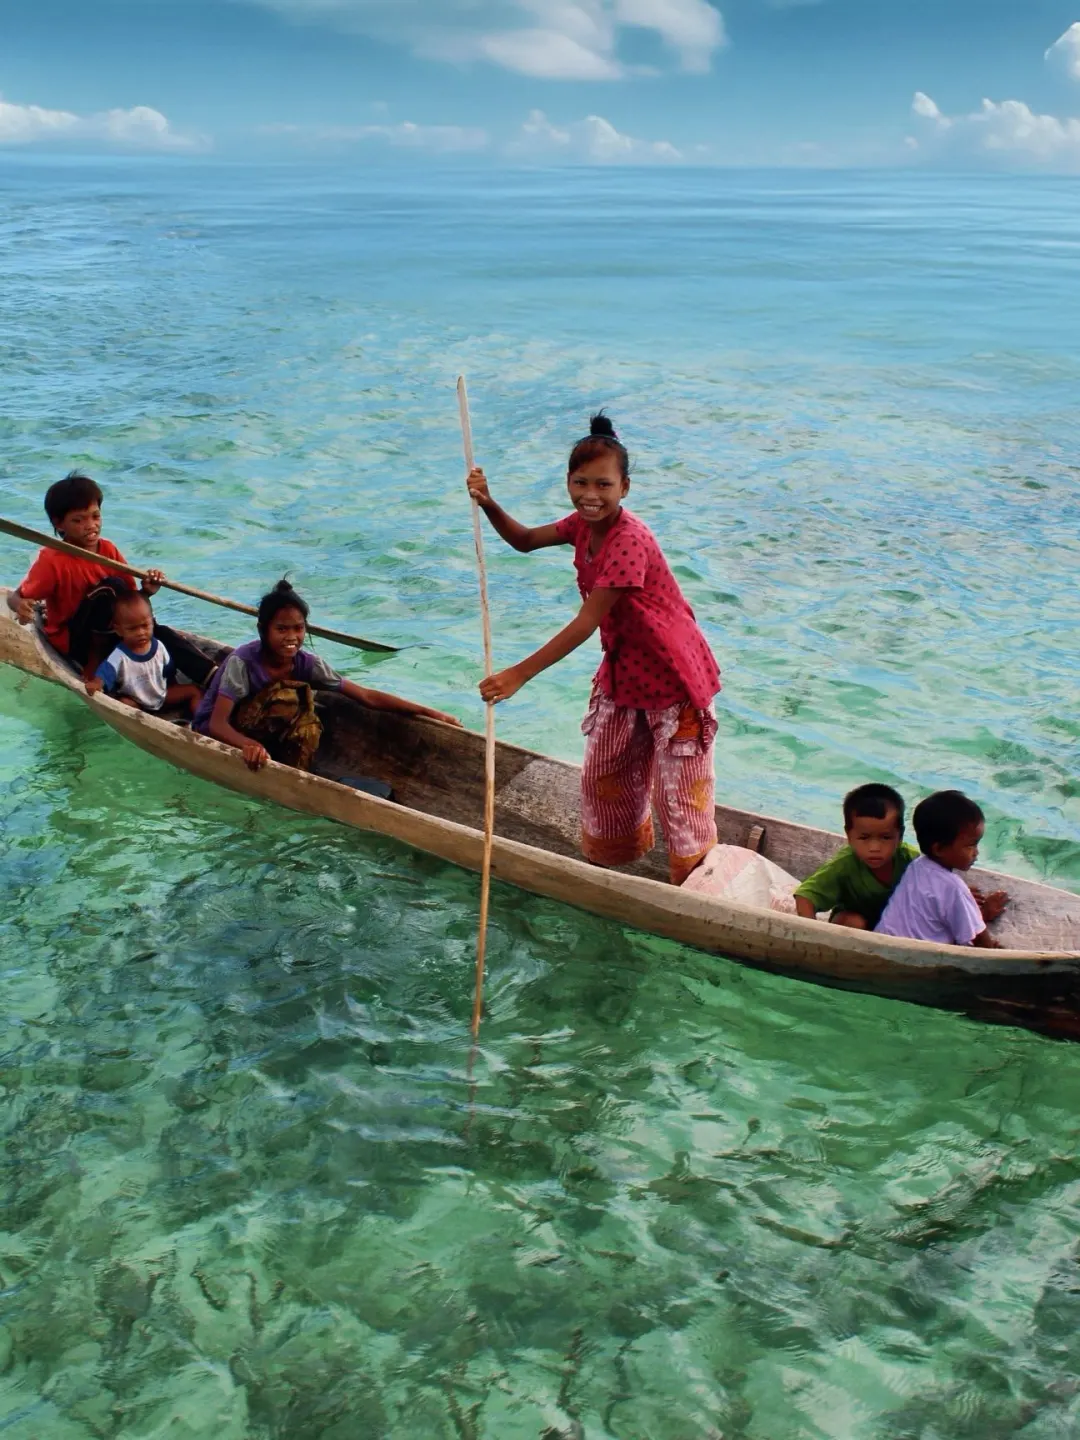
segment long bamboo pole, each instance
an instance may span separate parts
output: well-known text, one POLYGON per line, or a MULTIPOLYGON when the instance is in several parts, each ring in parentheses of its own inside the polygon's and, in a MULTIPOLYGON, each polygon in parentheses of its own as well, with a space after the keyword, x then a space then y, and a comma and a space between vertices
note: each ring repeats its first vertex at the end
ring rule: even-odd
MULTIPOLYGON (((73 545, 63 540, 0 517, 0 531, 21 540, 89 561, 116 572, 144 580, 147 571, 73 545)), ((349 647, 370 652, 397 653, 398 648, 347 634, 336 630, 310 624, 306 627, 310 633, 349 647)), ((251 616, 256 616, 258 612, 254 607, 206 592, 166 578, 162 583, 164 587, 185 595, 228 609, 251 616)))
MULTIPOLYGON (((485 777, 484 844, 481 875, 480 909, 478 927, 475 992, 471 1029, 474 1043, 478 1036, 482 1009, 494 826, 495 792, 495 728, 494 705, 490 702, 486 705, 485 724, 485 777)), ((478 571, 481 609, 485 678, 492 674, 492 642, 486 571, 479 506, 474 498, 472 504, 474 539, 478 571)), ((467 390, 464 375, 457 380, 457 389, 466 471, 470 472, 475 466, 467 390)))

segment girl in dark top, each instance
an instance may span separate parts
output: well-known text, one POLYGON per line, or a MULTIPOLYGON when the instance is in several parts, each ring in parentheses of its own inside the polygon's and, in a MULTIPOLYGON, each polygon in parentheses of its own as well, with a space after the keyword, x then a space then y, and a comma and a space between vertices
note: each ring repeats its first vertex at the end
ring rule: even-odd
POLYGON ((321 737, 321 725, 314 708, 314 690, 336 690, 369 707, 435 719, 459 727, 456 717, 346 680, 320 658, 304 647, 309 606, 284 578, 260 602, 257 621, 259 638, 238 647, 220 664, 195 714, 193 729, 241 750, 245 763, 255 771, 270 759, 308 770, 321 737))

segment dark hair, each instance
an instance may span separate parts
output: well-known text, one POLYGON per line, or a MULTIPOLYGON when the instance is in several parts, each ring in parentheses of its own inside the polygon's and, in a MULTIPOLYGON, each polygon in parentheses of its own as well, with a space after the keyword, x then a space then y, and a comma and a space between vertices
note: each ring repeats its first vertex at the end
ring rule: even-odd
POLYGON ((628 452, 619 439, 611 421, 602 410, 590 418, 590 434, 576 443, 572 450, 568 464, 568 476, 573 474, 583 466, 607 453, 613 453, 618 459, 621 476, 624 480, 629 480, 629 459, 628 452))
POLYGON ((917 805, 911 817, 921 851, 930 857, 934 845, 948 846, 954 841, 962 828, 983 822, 985 817, 977 804, 957 789, 933 793, 917 805))
POLYGON ((132 606, 136 602, 144 603, 153 615, 153 609, 149 597, 141 591, 126 588, 118 590, 113 605, 113 617, 119 609, 132 606))
POLYGON ((44 507, 51 524, 57 528, 69 512, 84 509, 95 503, 101 505, 103 501, 103 492, 93 479, 77 471, 73 471, 50 487, 45 494, 44 507))
POLYGON ((843 808, 845 831, 850 829, 855 819, 860 817, 885 820, 891 810, 896 812, 901 834, 903 833, 905 820, 905 802, 895 789, 884 784, 872 782, 854 788, 844 797, 843 808))
POLYGON ((257 627, 261 638, 265 640, 265 633, 275 616, 286 608, 296 608, 307 622, 310 607, 295 591, 286 575, 277 583, 272 590, 262 597, 258 606, 257 627))

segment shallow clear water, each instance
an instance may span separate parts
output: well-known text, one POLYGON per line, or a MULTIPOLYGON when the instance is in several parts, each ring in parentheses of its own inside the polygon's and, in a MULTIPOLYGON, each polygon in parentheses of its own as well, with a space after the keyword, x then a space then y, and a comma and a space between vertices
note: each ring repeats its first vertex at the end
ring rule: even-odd
MULTIPOLYGON (((227 797, 132 751, 42 683, 0 672, 0 917, 5 1135, 0 1243, 0 1433, 16 1437, 615 1437, 879 1440, 1070 1436, 1077 1432, 1080 1050, 963 1019, 779 981, 501 889, 494 894, 487 1012, 472 1085, 467 1066, 477 881, 400 847, 227 797)), ((964 785, 988 810, 987 859, 1080 889, 1075 695, 1077 196, 1065 182, 716 174, 411 178, 318 171, 6 163, 0 174, 0 447, 5 512, 36 523, 44 485, 77 462, 105 484, 107 531, 131 556, 247 600, 288 567, 327 622, 420 647, 379 663, 328 650, 346 669, 480 720, 475 586, 451 383, 468 371, 479 452, 509 508, 538 521, 561 513, 559 468, 591 405, 607 401, 638 459, 632 504, 658 530, 726 671, 717 764, 723 798, 835 827, 837 796, 855 779, 886 777, 912 797, 943 782, 964 785)), ((517 659, 572 613, 565 555, 522 558, 489 548, 497 657, 517 659)), ((502 735, 572 758, 592 657, 580 654, 499 710, 502 735)), ((239 619, 163 596, 159 614, 244 639, 239 619)), ((2 541, 4 579, 17 578, 25 555, 2 541)))

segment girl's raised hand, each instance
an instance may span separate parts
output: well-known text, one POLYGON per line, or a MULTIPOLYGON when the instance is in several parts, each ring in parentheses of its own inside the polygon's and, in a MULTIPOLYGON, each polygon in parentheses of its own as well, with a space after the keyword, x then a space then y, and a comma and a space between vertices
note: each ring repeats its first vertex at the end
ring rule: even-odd
POLYGON ((481 467, 474 467, 469 473, 466 480, 469 495, 483 508, 492 503, 492 498, 489 491, 487 479, 481 467))

